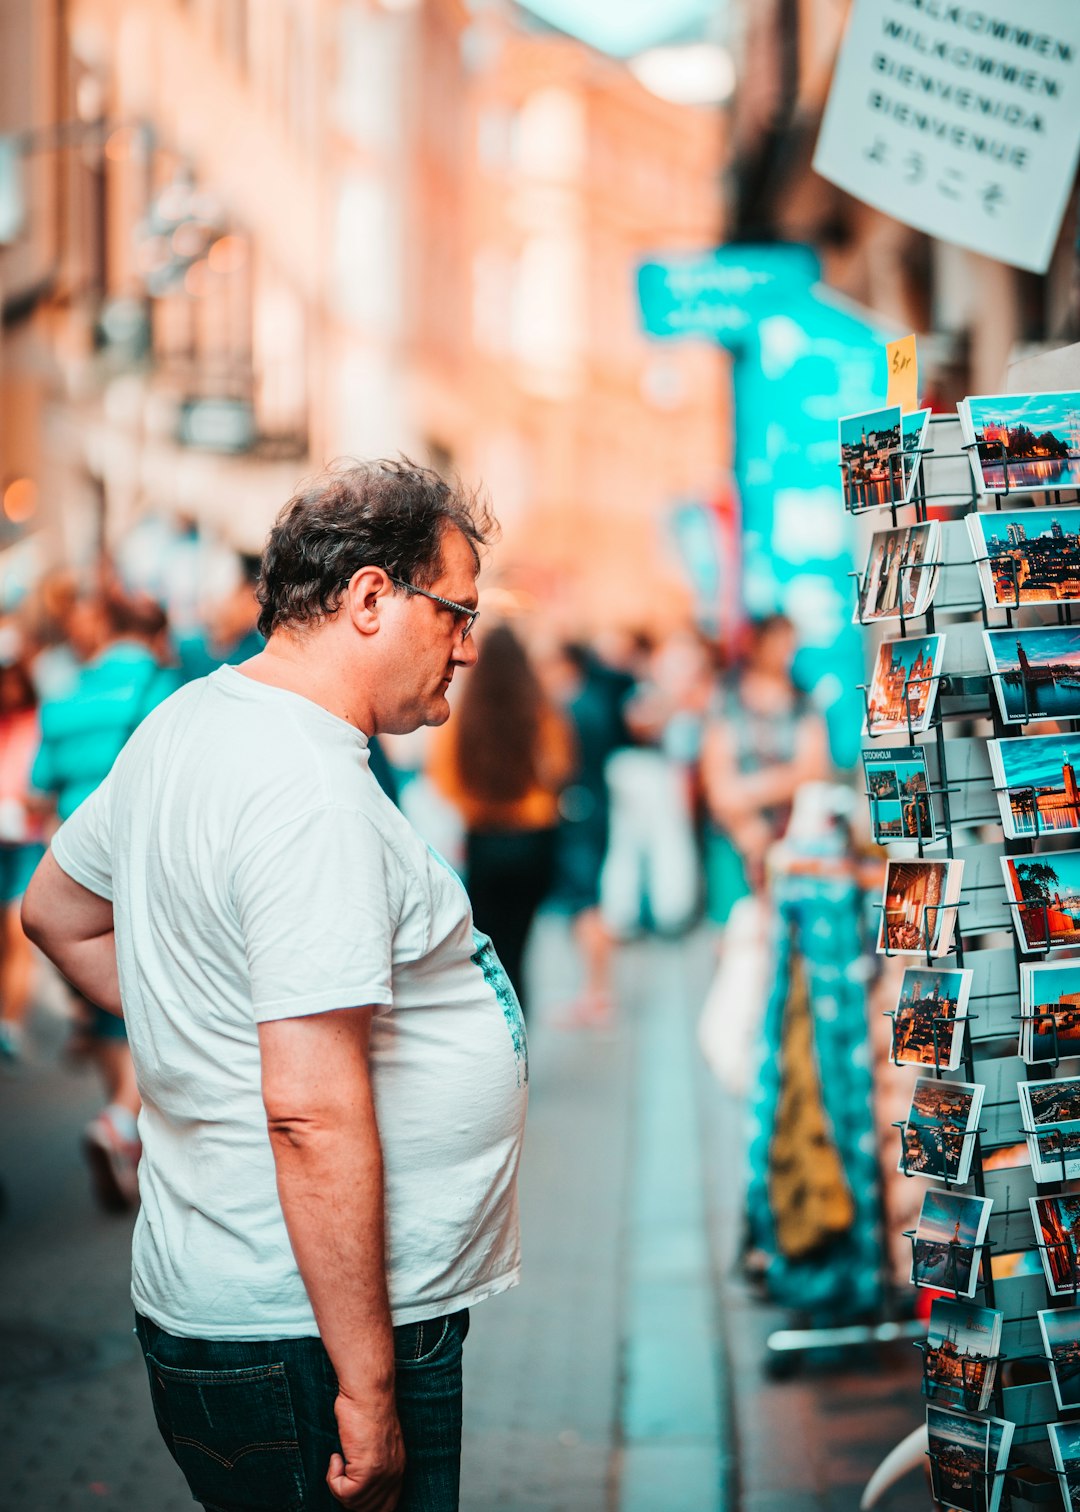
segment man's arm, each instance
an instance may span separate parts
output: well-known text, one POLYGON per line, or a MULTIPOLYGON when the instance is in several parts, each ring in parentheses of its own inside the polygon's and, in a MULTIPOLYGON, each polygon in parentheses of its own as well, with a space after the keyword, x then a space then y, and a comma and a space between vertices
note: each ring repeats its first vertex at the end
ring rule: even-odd
POLYGON ((66 874, 49 850, 35 871, 23 899, 21 915, 24 932, 51 959, 63 976, 92 1002, 118 1015, 122 1014, 115 949, 113 910, 111 902, 87 889, 66 874))
POLYGON ((395 1406, 393 1337, 386 1281, 383 1169, 368 1060, 372 1008, 355 1008, 259 1023, 263 1097, 275 1163, 279 1195, 293 1251, 340 1386, 335 1409, 344 1457, 333 1455, 326 1480, 334 1496, 353 1512, 388 1512, 396 1506, 405 1460, 395 1406))

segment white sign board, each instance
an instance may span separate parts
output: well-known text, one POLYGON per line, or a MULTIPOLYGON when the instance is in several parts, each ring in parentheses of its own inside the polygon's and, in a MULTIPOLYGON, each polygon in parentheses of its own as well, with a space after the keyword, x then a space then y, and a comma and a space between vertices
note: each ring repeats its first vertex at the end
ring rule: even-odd
POLYGON ((1042 273, 1050 261, 1080 153, 1080 0, 855 0, 833 81, 813 163, 816 172, 862 200, 927 233, 1014 265, 1042 273))

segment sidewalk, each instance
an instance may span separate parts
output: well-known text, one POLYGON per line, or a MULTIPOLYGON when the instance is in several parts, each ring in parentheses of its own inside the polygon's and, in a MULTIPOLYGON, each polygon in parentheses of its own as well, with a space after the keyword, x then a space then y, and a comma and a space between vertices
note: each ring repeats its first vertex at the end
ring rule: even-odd
MULTIPOLYGON (((618 969, 622 1014, 612 1032, 560 1032, 550 1025, 557 1004, 572 993, 575 969, 563 925, 548 919, 534 942, 537 1011, 531 1029, 531 1110, 522 1186, 525 1274, 519 1290, 475 1309, 466 1354, 466 1421, 462 1507, 469 1512, 852 1512, 877 1461, 923 1416, 912 1348, 848 1357, 830 1373, 804 1371, 782 1384, 764 1379, 765 1337, 789 1317, 751 1302, 730 1277, 739 1228, 739 1115, 702 1070, 693 1039, 694 1019, 712 966, 708 940, 639 942, 622 951, 618 969)), ((0 1074, 0 1172, 10 1203, 0 1226, 0 1512, 179 1512, 193 1505, 154 1428, 141 1361, 130 1332, 127 1275, 130 1222, 101 1216, 92 1206, 77 1147, 79 1130, 97 1106, 93 1079, 60 1064, 61 1025, 44 1013, 35 1020, 33 1061, 15 1074, 0 1074)), ((881 1507, 886 1512, 930 1504, 921 1482, 909 1477, 881 1507)))

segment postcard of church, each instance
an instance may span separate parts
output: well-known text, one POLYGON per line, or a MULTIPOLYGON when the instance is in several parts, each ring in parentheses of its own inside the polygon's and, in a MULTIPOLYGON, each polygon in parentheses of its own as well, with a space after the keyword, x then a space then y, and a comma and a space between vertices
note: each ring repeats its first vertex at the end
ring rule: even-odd
POLYGON ((964 1185, 968 1180, 984 1092, 983 1085, 945 1081, 922 1075, 916 1082, 907 1119, 901 1131, 902 1146, 897 1169, 907 1176, 919 1176, 964 1185))
POLYGON ((887 734, 906 734, 910 736, 924 731, 929 727, 935 705, 946 637, 936 634, 896 640, 884 640, 878 647, 872 679, 867 694, 867 710, 862 733, 877 738, 887 734))
POLYGON ((977 490, 987 494, 1031 493, 1080 487, 1080 390, 1025 394, 968 396, 957 407, 969 451, 977 490))
POLYGON ((1008 628, 983 631, 989 669, 1003 720, 1007 723, 1026 723, 1036 720, 1065 720, 1080 718, 1080 625, 1053 625, 1031 629, 1008 628))
POLYGON ((1020 737, 987 741, 988 749, 1005 839, 1025 839, 1053 833, 1068 833, 1080 830, 1080 785, 1077 774, 1080 769, 1080 736, 1063 733, 1044 737, 1020 737))

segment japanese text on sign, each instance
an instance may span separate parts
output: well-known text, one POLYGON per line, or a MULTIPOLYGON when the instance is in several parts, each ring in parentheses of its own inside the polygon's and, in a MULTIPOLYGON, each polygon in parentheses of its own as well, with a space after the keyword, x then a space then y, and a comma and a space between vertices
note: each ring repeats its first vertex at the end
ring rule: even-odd
POLYGON ((991 0, 987 6, 943 0, 855 0, 815 153, 814 170, 857 197, 926 232, 1021 267, 1044 272, 1052 253, 1080 151, 1080 4, 1075 0, 991 0))

